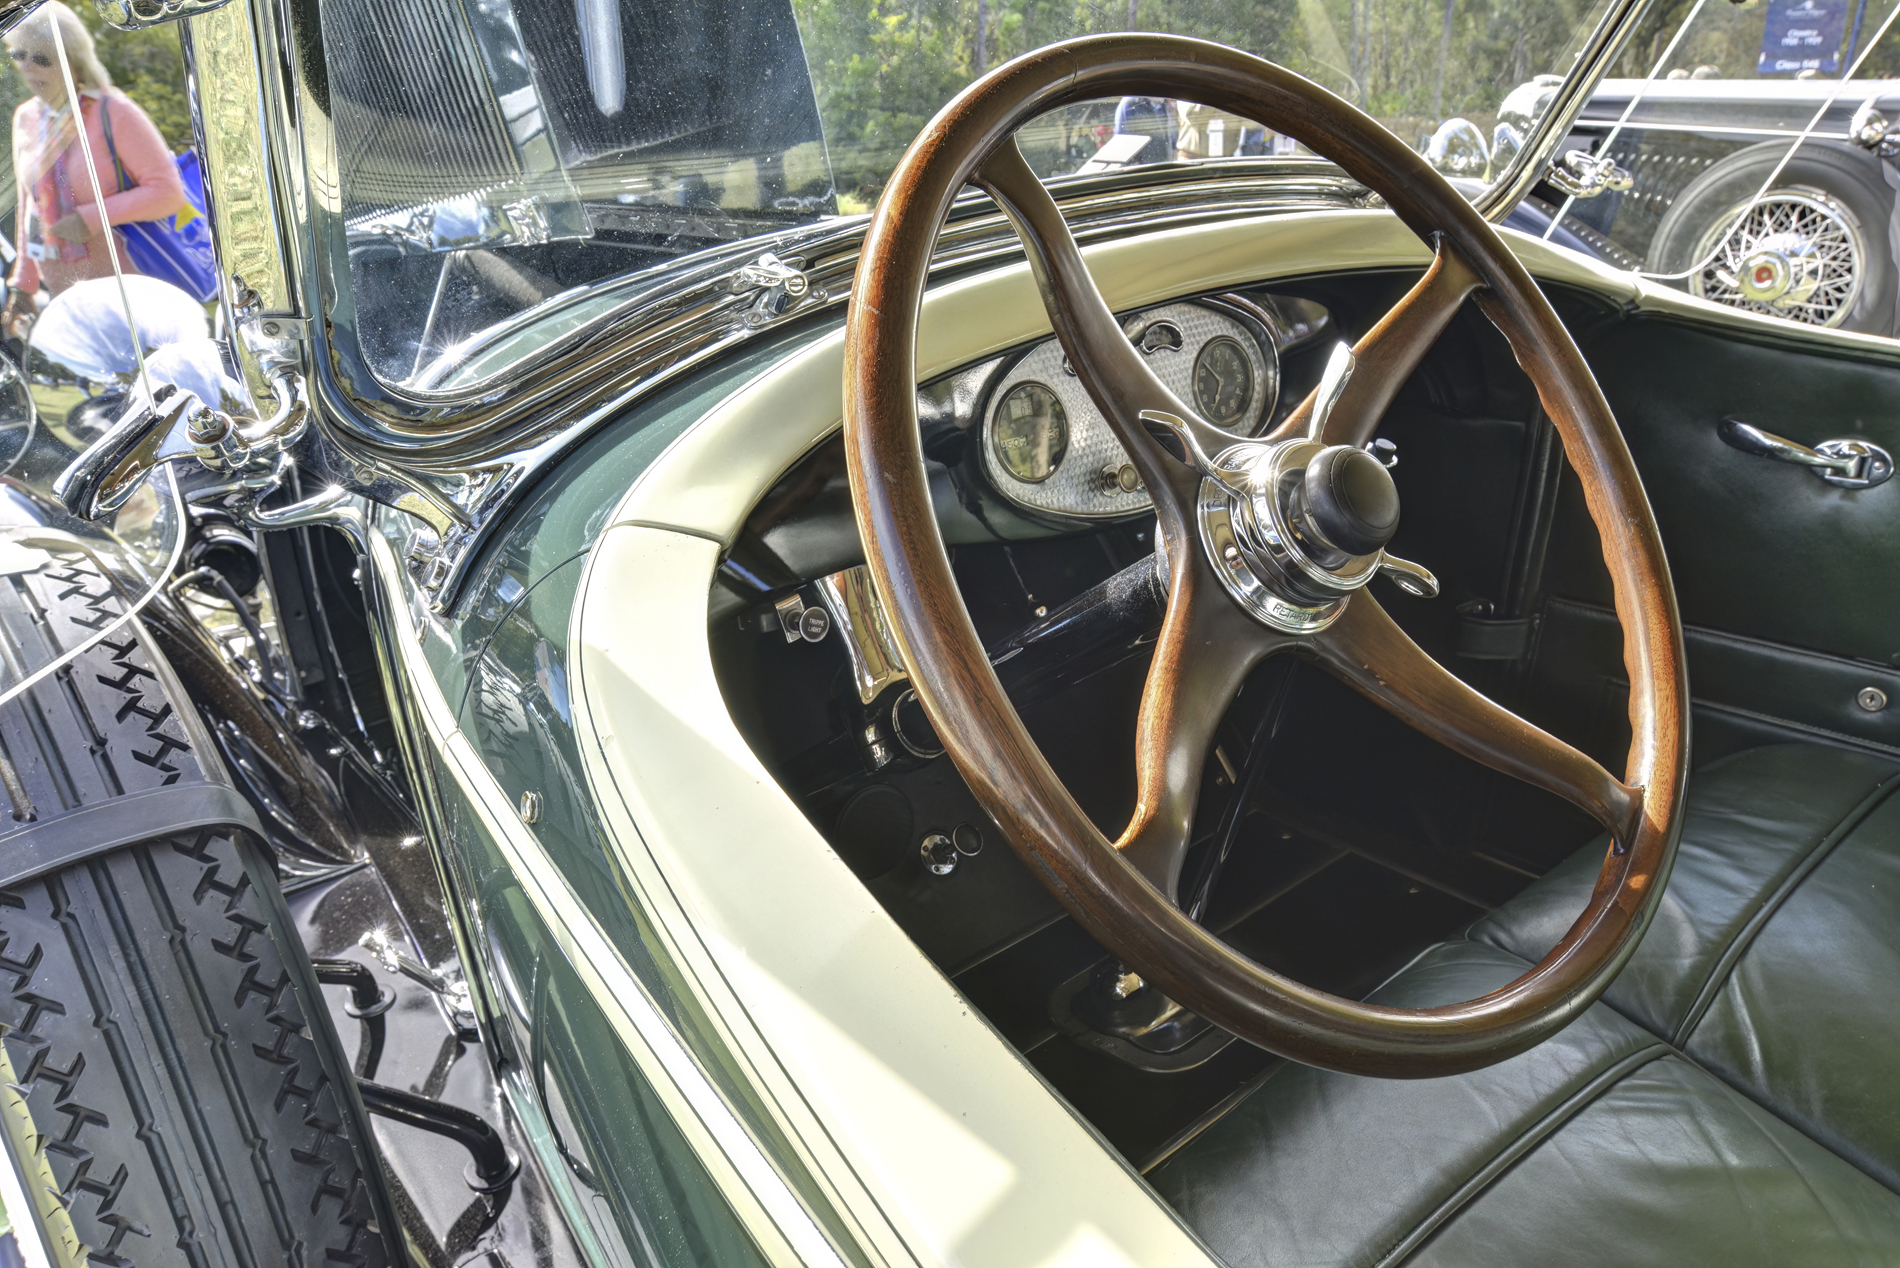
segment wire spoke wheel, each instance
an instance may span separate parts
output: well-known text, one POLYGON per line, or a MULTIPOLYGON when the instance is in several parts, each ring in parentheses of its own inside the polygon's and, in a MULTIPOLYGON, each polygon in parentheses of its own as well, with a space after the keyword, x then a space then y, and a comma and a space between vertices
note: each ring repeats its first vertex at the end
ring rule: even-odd
POLYGON ((1690 291, 1699 297, 1751 311, 1824 327, 1838 326, 1851 311, 1862 287, 1867 244, 1858 218, 1840 202, 1819 189, 1791 187, 1771 191, 1759 200, 1746 199, 1715 219, 1694 252, 1709 263, 1690 279, 1690 291))

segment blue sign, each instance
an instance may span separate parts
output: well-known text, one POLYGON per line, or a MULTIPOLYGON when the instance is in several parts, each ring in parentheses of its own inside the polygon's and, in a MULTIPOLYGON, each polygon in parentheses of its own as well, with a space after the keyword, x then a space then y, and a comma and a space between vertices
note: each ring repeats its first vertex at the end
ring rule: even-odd
POLYGON ((1824 74, 1838 73, 1849 14, 1855 0, 1770 0, 1758 65, 1759 73, 1785 73, 1811 70, 1824 74))

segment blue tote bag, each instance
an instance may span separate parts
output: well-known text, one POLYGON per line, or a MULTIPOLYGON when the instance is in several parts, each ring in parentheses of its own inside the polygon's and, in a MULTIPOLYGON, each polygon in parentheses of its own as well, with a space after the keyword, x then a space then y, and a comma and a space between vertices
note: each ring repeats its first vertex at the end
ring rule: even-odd
MULTIPOLYGON (((188 204, 173 215, 156 220, 113 225, 124 241, 133 266, 141 273, 177 286, 204 304, 217 297, 218 277, 206 215, 203 181, 199 158, 195 150, 188 150, 175 157, 188 204)), ((104 133, 121 190, 134 186, 120 162, 114 145, 108 95, 100 100, 104 133)))

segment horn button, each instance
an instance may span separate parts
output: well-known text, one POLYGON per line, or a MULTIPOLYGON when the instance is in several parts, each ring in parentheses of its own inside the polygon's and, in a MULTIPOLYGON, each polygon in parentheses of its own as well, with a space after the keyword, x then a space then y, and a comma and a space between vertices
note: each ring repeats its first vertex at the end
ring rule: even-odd
POLYGON ((1399 508, 1398 491, 1388 471, 1377 459, 1362 449, 1342 445, 1325 448, 1310 460, 1298 489, 1298 501, 1291 519, 1316 558, 1327 545, 1338 558, 1321 560, 1327 566, 1336 566, 1352 556, 1376 554, 1390 541, 1397 528, 1399 508))
POLYGON ((1385 566, 1408 591, 1426 593, 1420 581, 1410 585, 1387 564, 1384 549, 1399 525, 1399 497, 1390 473, 1373 455, 1351 446, 1326 446, 1312 439, 1291 439, 1270 445, 1246 444, 1222 452, 1213 463, 1222 478, 1204 478, 1196 508, 1201 541, 1229 593, 1249 612, 1272 629, 1301 634, 1321 631, 1339 616, 1352 592, 1366 585, 1385 566))

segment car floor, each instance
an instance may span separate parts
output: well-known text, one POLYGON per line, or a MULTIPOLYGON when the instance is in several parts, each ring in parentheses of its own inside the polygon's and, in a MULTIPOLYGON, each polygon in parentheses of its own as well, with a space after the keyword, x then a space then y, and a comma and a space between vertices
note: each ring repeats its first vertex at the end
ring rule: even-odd
MULTIPOLYGON (((1329 993, 1361 998, 1422 951, 1479 918, 1485 909, 1376 860, 1297 834, 1266 814, 1248 820, 1249 851, 1226 903, 1215 906, 1214 925, 1230 945, 1266 967, 1329 993)), ((1065 915, 1027 940, 958 975, 954 981, 1051 1084, 1138 1169, 1147 1170, 1212 1110, 1279 1060, 1259 1049, 1235 1040, 1200 1066, 1179 1072, 1150 1072, 1083 1046, 1057 1030, 1049 1016, 1048 1000, 1061 983, 1105 958, 1103 950, 1065 915)))
MULTIPOLYGON (((1238 951, 1275 972, 1338 996, 1361 999, 1431 945, 1452 937, 1513 895, 1591 835, 1559 805, 1543 805, 1543 835, 1560 848, 1528 851, 1539 870, 1487 853, 1446 847, 1438 837, 1457 830, 1448 808, 1408 796, 1406 781, 1363 780, 1348 755, 1371 753, 1389 770, 1431 760, 1432 743, 1364 703, 1316 670, 1288 663, 1266 669, 1242 696, 1218 740, 1245 784, 1250 756, 1239 733, 1256 731, 1255 713, 1274 706, 1272 686, 1280 687, 1283 714, 1258 757, 1267 773, 1254 783, 1211 896, 1205 922, 1238 951)), ((1064 914, 1020 940, 960 969, 952 979, 1046 1080, 1139 1171, 1156 1165, 1280 1060, 1246 1043, 1231 1040, 1201 1063, 1185 1070, 1145 1070, 1066 1035, 1052 1018, 1052 999, 1065 981, 1109 960, 1107 952, 1064 914)), ((1227 798, 1215 787, 1205 796, 1198 824, 1201 851, 1219 829, 1227 798)), ((1487 788, 1492 772, 1477 767, 1448 782, 1450 790, 1487 788)), ((1184 874, 1193 875, 1199 860, 1191 851, 1184 874)))

